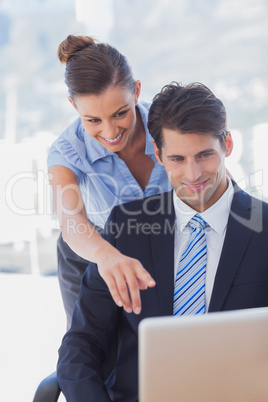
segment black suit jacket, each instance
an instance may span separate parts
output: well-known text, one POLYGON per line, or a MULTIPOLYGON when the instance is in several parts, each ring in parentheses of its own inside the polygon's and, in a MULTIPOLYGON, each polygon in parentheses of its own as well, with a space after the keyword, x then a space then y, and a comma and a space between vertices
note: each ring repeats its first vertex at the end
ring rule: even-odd
MULTIPOLYGON (((141 200, 129 203, 114 208, 106 225, 103 236, 124 254, 139 259, 156 281, 156 287, 141 292, 142 310, 141 315, 128 314, 114 304, 106 285, 99 275, 95 264, 90 264, 83 276, 79 298, 74 312, 72 326, 65 336, 59 351, 58 380, 68 402, 99 401, 97 402, 116 401, 133 402, 138 400, 137 369, 138 327, 141 320, 147 317, 173 315, 174 265, 174 243, 175 215, 171 192, 141 200), (115 369, 105 385, 102 370, 103 361, 113 341, 118 341, 118 357, 115 369)), ((218 311, 251 308, 268 306, 268 205, 251 197, 234 185, 235 191, 228 222, 226 235, 215 279, 214 286, 208 311, 218 311)))

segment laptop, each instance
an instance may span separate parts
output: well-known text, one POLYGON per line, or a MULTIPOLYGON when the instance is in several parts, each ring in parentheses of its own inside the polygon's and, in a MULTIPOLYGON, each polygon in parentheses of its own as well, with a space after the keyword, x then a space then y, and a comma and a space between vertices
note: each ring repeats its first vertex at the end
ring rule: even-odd
POLYGON ((139 402, 264 402, 268 402, 268 308, 262 308, 211 313, 200 316, 172 317, 147 318, 140 323, 139 330, 139 402))

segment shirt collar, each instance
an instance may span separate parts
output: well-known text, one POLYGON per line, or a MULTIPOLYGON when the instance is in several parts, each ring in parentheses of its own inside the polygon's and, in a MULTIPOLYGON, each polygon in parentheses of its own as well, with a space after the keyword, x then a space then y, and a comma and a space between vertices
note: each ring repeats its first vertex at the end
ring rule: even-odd
POLYGON ((148 116, 150 105, 149 103, 143 102, 137 104, 145 130, 146 135, 146 139, 145 154, 150 156, 154 155, 154 152, 153 139, 149 131, 147 126, 148 120, 148 116))
MULTIPOLYGON (((116 153, 111 152, 106 149, 97 141, 85 132, 85 131, 81 123, 81 130, 83 130, 83 135, 87 151, 86 159, 92 164, 98 160, 107 157, 107 156, 118 157, 116 153)), ((138 102, 137 106, 140 112, 141 118, 145 129, 146 137, 146 142, 145 153, 148 155, 154 155, 154 148, 152 143, 153 139, 151 136, 147 127, 149 104, 146 108, 146 102, 138 102)))
MULTIPOLYGON (((228 185, 227 189, 218 201, 213 205, 205 211, 199 214, 208 224, 208 225, 220 235, 223 235, 225 229, 227 225, 228 220, 232 201, 234 192, 233 186, 231 181, 227 175, 228 185)), ((187 225, 190 219, 198 212, 183 202, 176 194, 174 189, 173 194, 173 200, 176 217, 177 228, 181 233, 187 225)))

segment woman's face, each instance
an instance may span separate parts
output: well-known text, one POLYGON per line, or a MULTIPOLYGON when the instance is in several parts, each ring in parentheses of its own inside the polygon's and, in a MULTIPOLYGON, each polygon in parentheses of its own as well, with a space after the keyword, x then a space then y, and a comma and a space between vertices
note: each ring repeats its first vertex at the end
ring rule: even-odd
POLYGON ((112 152, 119 152, 123 150, 136 124, 136 114, 135 107, 138 101, 140 90, 140 82, 137 81, 134 95, 128 88, 115 87, 111 86, 104 92, 98 95, 81 95, 75 97, 75 104, 71 98, 69 99, 78 112, 81 118, 83 126, 87 134, 99 142, 103 147, 112 152))

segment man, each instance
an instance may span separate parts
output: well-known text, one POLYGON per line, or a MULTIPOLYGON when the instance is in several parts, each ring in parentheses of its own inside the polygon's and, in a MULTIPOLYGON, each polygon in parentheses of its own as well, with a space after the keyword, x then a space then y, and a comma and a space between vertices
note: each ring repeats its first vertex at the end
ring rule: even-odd
POLYGON ((58 380, 68 402, 99 401, 138 401, 137 370, 137 332, 140 321, 146 317, 189 314, 202 314, 208 312, 268 306, 268 254, 266 250, 268 235, 268 205, 253 198, 241 190, 227 177, 224 161, 232 152, 233 144, 231 134, 226 129, 226 114, 222 102, 207 88, 199 83, 183 87, 175 83, 165 87, 154 99, 150 110, 148 127, 155 141, 155 154, 159 163, 164 166, 175 189, 171 192, 115 207, 108 221, 103 235, 124 254, 139 259, 156 281, 156 287, 141 293, 142 307, 141 315, 129 314, 115 305, 94 264, 89 266, 82 280, 80 295, 74 313, 71 329, 65 336, 59 352, 58 380), (102 369, 102 364, 114 340, 118 341, 118 354, 115 368, 105 384, 102 369))

